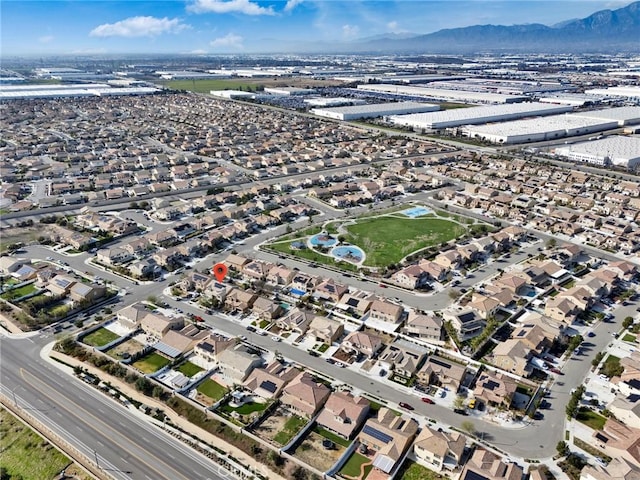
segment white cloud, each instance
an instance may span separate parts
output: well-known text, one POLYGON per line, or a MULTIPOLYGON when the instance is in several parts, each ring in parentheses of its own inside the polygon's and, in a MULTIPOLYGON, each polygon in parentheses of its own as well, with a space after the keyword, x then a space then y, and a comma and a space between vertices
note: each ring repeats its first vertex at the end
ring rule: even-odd
POLYGON ((230 33, 225 36, 217 38, 210 42, 210 45, 215 48, 221 48, 243 49, 243 37, 233 33, 230 33))
POLYGON ((248 15, 274 15, 275 13, 272 7, 263 7, 249 0, 196 0, 187 6, 187 10, 194 13, 217 13, 221 14, 228 13, 242 13, 248 15))
POLYGON ((396 32, 398 29, 398 22, 396 21, 392 21, 387 23, 387 29, 392 32, 396 32))
POLYGON ((189 54, 196 55, 203 55, 208 53, 207 50, 203 49, 197 49, 190 51, 189 54))
POLYGON ((348 39, 353 38, 358 36, 359 32, 359 28, 358 26, 354 26, 347 24, 346 24, 342 26, 342 32, 344 37, 348 39))
POLYGON ((304 0, 288 0, 284 8, 284 11, 287 12, 291 11, 296 7, 302 3, 303 3, 304 0))
POLYGON ((55 37, 51 35, 46 35, 38 38, 39 43, 47 44, 52 42, 53 41, 55 37))
POLYGON ((147 36, 151 37, 167 33, 177 33, 191 27, 182 23, 179 19, 160 18, 148 16, 137 16, 128 18, 115 23, 99 25, 90 32, 90 36, 99 37, 108 37, 112 36, 129 37, 142 37, 147 36))

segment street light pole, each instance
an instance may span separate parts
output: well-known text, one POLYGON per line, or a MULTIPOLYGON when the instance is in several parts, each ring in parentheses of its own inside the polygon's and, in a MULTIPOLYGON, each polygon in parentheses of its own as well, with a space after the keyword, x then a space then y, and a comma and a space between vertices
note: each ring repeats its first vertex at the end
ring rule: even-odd
POLYGON ((95 449, 93 450, 95 461, 96 467, 99 468, 100 468, 99 462, 98 459, 97 451, 95 449))

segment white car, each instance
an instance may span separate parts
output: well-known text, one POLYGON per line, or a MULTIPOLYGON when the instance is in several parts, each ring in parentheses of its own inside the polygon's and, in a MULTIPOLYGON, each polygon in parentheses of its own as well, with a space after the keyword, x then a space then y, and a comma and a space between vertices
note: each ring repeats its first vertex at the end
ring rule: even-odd
POLYGON ((277 336, 273 336, 272 339, 272 340, 276 342, 280 342, 281 340, 281 338, 277 336))

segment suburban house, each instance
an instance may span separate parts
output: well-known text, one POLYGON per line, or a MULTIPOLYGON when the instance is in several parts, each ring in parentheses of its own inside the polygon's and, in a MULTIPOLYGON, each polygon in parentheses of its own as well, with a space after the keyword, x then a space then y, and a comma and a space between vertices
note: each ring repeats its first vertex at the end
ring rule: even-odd
POLYGON ((312 312, 299 309, 295 307, 282 317, 276 320, 277 327, 284 331, 297 332, 295 333, 304 334, 307 330, 312 321, 316 315, 312 312))
POLYGON ((559 294, 559 295, 547 299, 545 306, 544 314, 554 320, 571 324, 577 317, 580 312, 580 308, 571 299, 559 294))
POLYGON ((143 303, 135 303, 122 308, 116 312, 117 321, 126 328, 135 328, 139 326, 143 318, 150 312, 143 303))
POLYGON ((348 291, 348 287, 342 284, 337 283, 332 279, 328 279, 323 281, 318 285, 315 288, 313 295, 318 298, 334 302, 338 302, 343 295, 348 291))
POLYGON ((224 349, 218 356, 218 360, 219 374, 223 382, 229 385, 243 383, 251 372, 256 368, 262 366, 263 360, 261 356, 251 351, 242 343, 231 348, 224 349))
POLYGON ((254 260, 246 264, 242 269, 242 274, 249 278, 261 280, 266 280, 267 276, 271 270, 275 265, 271 263, 258 260, 254 260))
POLYGON ((483 371, 480 375, 476 382, 474 393, 475 398, 482 401, 486 404, 492 406, 497 406, 501 405, 509 408, 517 388, 517 381, 511 377, 498 373, 483 371))
POLYGON ((359 291, 355 292, 348 292, 343 295, 335 308, 348 312, 349 314, 357 316, 359 318, 365 315, 369 310, 373 301, 373 296, 368 292, 359 291))
POLYGON ((381 299, 375 299, 371 305, 369 312, 369 319, 395 324, 399 322, 404 311, 401 306, 391 303, 381 299))
POLYGON ((454 470, 459 466, 465 446, 467 440, 465 436, 457 432, 437 431, 426 425, 417 437, 414 443, 414 453, 417 458, 428 465, 429 468, 437 472, 442 471, 444 467, 449 470, 454 470))
POLYGON ((315 316, 309 325, 307 336, 314 338, 317 341, 323 342, 330 345, 337 341, 344 333, 344 323, 321 316, 315 316))
POLYGON ((451 312, 445 311, 443 315, 446 320, 450 320, 452 325, 457 330, 460 341, 464 341, 474 337, 480 334, 486 325, 485 321, 477 314, 475 310, 460 310, 451 312))
POLYGON ((77 282, 74 278, 68 275, 58 274, 51 278, 45 288, 50 291, 54 295, 59 295, 64 296, 68 295, 72 286, 77 282))
POLYGON ((378 363, 384 370, 393 371, 398 374, 409 378, 413 376, 424 359, 426 355, 426 349, 406 341, 397 341, 390 344, 382 351, 378 357, 378 363))
POLYGON ((228 267, 230 269, 239 272, 243 270, 244 266, 251 262, 251 260, 245 257, 235 254, 230 254, 224 262, 228 267))
POLYGON ((208 336, 194 346, 194 354, 206 362, 217 363, 220 353, 230 347, 236 345, 237 341, 235 338, 226 337, 217 333, 209 332, 208 336))
POLYGON ((620 458, 636 464, 640 463, 640 429, 625 425, 613 418, 608 418, 602 430, 596 430, 593 435, 596 447, 604 450, 606 454, 614 458, 620 458))
POLYGON ((472 300, 466 306, 476 312, 479 317, 486 320, 487 319, 494 316, 500 306, 500 301, 490 296, 474 293, 472 296, 472 300))
POLYGON ((184 317, 180 316, 174 317, 167 317, 163 315, 154 313, 148 313, 140 320, 140 326, 147 334, 157 338, 158 339, 162 338, 169 330, 176 330, 184 327, 184 317))
POLYGON ((294 413, 306 417, 313 417, 320 409, 324 404, 331 392, 330 388, 323 384, 316 382, 312 375, 307 372, 300 372, 289 384, 284 387, 281 398, 281 402, 291 408, 294 413))
POLYGON ((340 348, 348 353, 358 356, 362 355, 366 358, 373 358, 384 346, 382 339, 375 335, 360 331, 354 331, 346 336, 343 340, 340 348))
POLYGON ((296 272, 281 265, 275 265, 269 272, 267 276, 267 282, 276 285, 288 285, 293 278, 296 272))
POLYGON ((299 374, 300 371, 291 366, 286 366, 278 361, 274 361, 263 368, 255 368, 249 375, 244 383, 245 387, 252 391, 256 394, 266 399, 275 398, 279 396, 284 386, 299 374))
POLYGON ((521 480, 523 477, 523 469, 515 463, 505 463, 499 455, 482 448, 477 448, 465 466, 460 476, 460 480, 521 480))
POLYGON ((607 408, 613 415, 617 419, 629 427, 640 429, 640 398, 636 395, 632 395, 625 397, 618 395, 614 401, 609 404, 607 408))
POLYGON ((317 424, 332 432, 345 438, 350 439, 366 418, 369 411, 369 401, 360 396, 355 397, 349 392, 336 391, 331 393, 324 407, 317 418, 317 424))
POLYGON ((419 382, 424 385, 437 385, 448 388, 454 392, 458 391, 465 377, 466 371, 466 367, 463 365, 448 359, 443 358, 432 354, 427 360, 422 368, 418 371, 417 376, 419 382))
POLYGON ((357 436, 357 440, 369 450, 373 450, 375 454, 373 461, 373 467, 387 474, 391 472, 398 461, 410 445, 418 430, 418 424, 414 419, 399 415, 385 407, 381 407, 378 412, 377 416, 367 420, 363 428, 357 436))
POLYGON ((106 293, 106 287, 101 285, 93 284, 86 284, 81 282, 77 282, 70 287, 69 294, 70 298, 75 302, 88 302, 92 303, 96 300, 103 297, 106 293))
POLYGON ((497 367, 520 376, 525 376, 528 374, 527 369, 528 361, 531 356, 531 350, 521 339, 507 339, 506 341, 498 343, 490 355, 491 362, 497 367))
POLYGON ((258 296, 256 293, 238 288, 234 288, 227 292, 224 302, 225 308, 231 311, 236 311, 245 312, 250 310, 258 296))
POLYGON ((160 352, 171 358, 175 358, 192 350, 197 343, 209 336, 208 330, 200 330, 195 325, 191 324, 184 327, 180 330, 171 330, 166 333, 159 342, 154 345, 155 349, 160 352))
POLYGON ((593 465, 587 464, 581 472, 580 480, 618 480, 622 479, 629 480, 634 480, 640 478, 640 466, 637 462, 633 462, 621 457, 614 457, 609 464, 605 467, 598 465, 593 465))
POLYGON ((284 312, 284 310, 280 303, 275 302, 270 299, 263 297, 258 296, 252 306, 252 312, 257 315, 260 320, 265 320, 270 321, 281 316, 284 312))
POLYGON ((441 345, 445 342, 442 341, 442 319, 434 315, 419 314, 412 310, 408 313, 408 317, 402 330, 405 335, 417 338, 431 344, 441 345))

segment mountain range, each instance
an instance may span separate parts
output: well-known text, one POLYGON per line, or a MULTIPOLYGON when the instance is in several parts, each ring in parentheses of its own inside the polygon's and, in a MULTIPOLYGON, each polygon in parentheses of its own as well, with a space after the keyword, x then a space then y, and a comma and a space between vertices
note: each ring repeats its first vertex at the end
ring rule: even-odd
POLYGON ((337 46, 337 50, 366 53, 468 53, 489 51, 498 52, 511 52, 568 53, 577 52, 610 53, 622 51, 640 51, 640 1, 615 10, 601 10, 585 18, 564 21, 552 26, 537 24, 526 24, 509 26, 497 25, 480 25, 461 28, 447 29, 424 35, 408 35, 384 34, 337 46))

